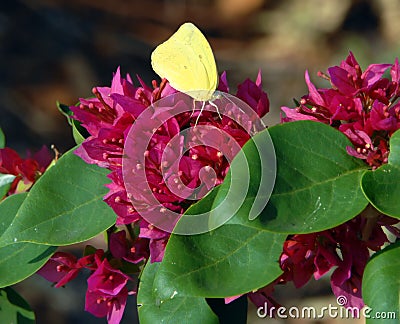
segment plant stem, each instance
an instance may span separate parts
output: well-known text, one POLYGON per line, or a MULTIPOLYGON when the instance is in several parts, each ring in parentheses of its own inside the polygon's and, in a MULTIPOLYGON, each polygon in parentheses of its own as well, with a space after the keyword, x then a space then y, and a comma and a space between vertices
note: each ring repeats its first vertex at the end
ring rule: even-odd
POLYGON ((366 219, 366 223, 363 229, 362 230, 362 238, 360 238, 364 241, 367 241, 370 237, 378 219, 381 214, 378 210, 376 210, 371 204, 367 204, 369 205, 361 212, 361 217, 365 218, 366 219))

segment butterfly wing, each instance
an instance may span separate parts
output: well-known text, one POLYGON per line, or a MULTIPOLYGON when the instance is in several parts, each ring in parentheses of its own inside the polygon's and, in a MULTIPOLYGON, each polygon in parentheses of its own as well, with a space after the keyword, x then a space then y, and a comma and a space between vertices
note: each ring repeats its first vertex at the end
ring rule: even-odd
POLYGON ((210 100, 217 86, 218 80, 217 68, 212 50, 206 38, 196 26, 190 23, 185 23, 166 41, 158 46, 153 52, 151 58, 153 70, 162 78, 166 78, 170 82, 171 86, 179 91, 188 93, 188 95, 192 96, 195 100, 202 101, 210 100))

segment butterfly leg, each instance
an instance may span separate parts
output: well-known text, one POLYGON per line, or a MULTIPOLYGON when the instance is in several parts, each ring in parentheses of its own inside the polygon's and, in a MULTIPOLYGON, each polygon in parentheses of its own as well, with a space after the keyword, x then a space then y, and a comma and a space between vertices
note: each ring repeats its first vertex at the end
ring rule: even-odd
POLYGON ((195 122, 195 126, 196 126, 202 113, 204 109, 205 105, 206 102, 204 101, 203 100, 201 109, 197 117, 195 122))
POLYGON ((222 120, 222 116, 221 115, 218 107, 214 102, 210 100, 209 102, 211 106, 215 107, 217 112, 220 119, 222 120))
POLYGON ((190 120, 192 118, 196 108, 196 100, 193 99, 193 103, 192 112, 189 118, 190 120))

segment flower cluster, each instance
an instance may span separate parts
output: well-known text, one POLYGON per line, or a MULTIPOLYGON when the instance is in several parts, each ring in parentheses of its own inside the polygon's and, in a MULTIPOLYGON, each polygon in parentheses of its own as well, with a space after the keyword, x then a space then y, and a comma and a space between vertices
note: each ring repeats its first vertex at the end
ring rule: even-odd
MULTIPOLYGON (((304 77, 310 93, 302 97, 297 108, 282 107, 284 114, 282 122, 301 120, 311 120, 328 124, 342 132, 350 139, 354 147, 347 147, 347 152, 351 155, 364 160, 373 170, 388 161, 390 136, 400 127, 400 103, 396 102, 400 93, 400 72, 398 60, 393 64, 371 64, 363 73, 352 53, 340 65, 329 68, 328 75, 321 73, 318 74, 331 82, 332 88, 317 89, 311 82, 307 71, 304 77), (390 72, 390 79, 385 76, 386 70, 390 72)), ((275 301, 271 297, 275 285, 292 281, 297 288, 302 287, 313 276, 317 280, 335 266, 331 278, 331 288, 336 296, 345 296, 348 302, 346 307, 360 307, 364 306, 361 296, 361 281, 364 269, 372 251, 378 251, 389 241, 383 229, 385 228, 397 237, 400 237, 400 231, 394 226, 398 220, 382 215, 370 206, 357 217, 339 226, 322 232, 289 236, 284 245, 280 261, 281 268, 284 272, 278 279, 265 288, 250 296, 257 304, 269 303, 274 306, 275 301)))
POLYGON ((371 223, 367 217, 360 215, 353 219, 332 229, 321 232, 309 234, 300 234, 289 237, 284 244, 283 252, 280 260, 282 269, 284 273, 279 279, 280 283, 292 281, 297 289, 301 287, 313 276, 317 280, 329 271, 332 267, 336 267, 331 276, 331 288, 336 296, 345 296, 347 300, 346 306, 362 308, 364 304, 361 295, 361 285, 364 269, 370 257, 370 250, 379 251, 383 245, 389 242, 383 228, 400 237, 400 231, 392 225, 398 223, 395 219, 382 215, 377 215, 377 219, 371 223))
POLYGON ((267 286, 248 294, 250 300, 259 307, 263 307, 266 302, 269 309, 276 310, 281 306, 273 297, 273 293, 276 286, 292 282, 296 288, 302 288, 313 276, 316 281, 334 267, 331 277, 331 289, 337 297, 342 296, 346 297, 346 307, 356 307, 360 310, 364 305, 361 293, 362 278, 365 267, 370 257, 370 251, 379 251, 385 243, 389 243, 387 231, 396 237, 400 237, 400 229, 393 225, 398 224, 398 220, 384 215, 378 214, 372 207, 368 207, 365 211, 353 219, 332 229, 314 233, 290 235, 284 243, 283 250, 280 260, 280 264, 283 274, 267 286))
MULTIPOLYGON (((109 230, 108 245, 109 251, 96 250, 80 259, 65 253, 57 252, 39 272, 45 278, 56 283, 56 287, 62 286, 74 278, 81 269, 87 268, 93 271, 88 280, 88 288, 86 298, 86 310, 100 317, 107 316, 109 323, 119 323, 129 293, 126 286, 130 281, 126 273, 139 273, 141 265, 149 258, 153 262, 161 261, 170 234, 147 222, 133 206, 124 183, 123 168, 124 146, 130 129, 139 116, 154 103, 177 92, 165 79, 158 84, 154 81, 151 89, 139 78, 140 87, 135 87, 129 74, 123 79, 118 68, 113 78, 111 87, 97 87, 92 90, 94 97, 89 99, 80 99, 80 105, 70 107, 73 113, 73 117, 85 127, 90 135, 75 152, 84 161, 110 170, 109 192, 103 199, 117 214, 116 226, 109 230), (117 231, 117 226, 126 226, 129 236, 123 231, 117 231), (133 271, 127 264, 136 265, 137 269, 133 271)), ((249 132, 228 116, 220 116, 219 112, 206 110, 200 112, 196 110, 173 115, 153 133, 145 155, 145 164, 140 166, 145 170, 147 184, 162 206, 181 215, 195 200, 180 196, 171 190, 172 183, 168 183, 162 172, 166 170, 162 160, 162 155, 171 140, 182 131, 202 125, 211 126, 228 134, 241 146, 250 138, 249 132)), ((204 145, 200 142, 193 145, 180 157, 177 175, 187 189, 197 192, 204 179, 201 170, 213 170, 215 177, 212 184, 207 184, 203 191, 222 182, 229 168, 229 162, 217 148, 204 145)), ((260 72, 255 83, 248 79, 238 86, 236 96, 245 102, 261 117, 269 111, 269 100, 261 85, 260 72)), ((229 92, 226 74, 220 76, 219 91, 229 92)), ((193 142, 197 138, 194 133, 189 137, 193 142)), ((165 112, 172 107, 164 107, 165 112)), ((161 114, 158 109, 154 114, 161 114)))
POLYGON ((322 122, 338 129, 348 137, 354 146, 347 148, 348 153, 363 160, 374 169, 387 162, 389 151, 388 141, 390 137, 400 126, 400 104, 397 100, 400 94, 400 69, 398 59, 396 59, 394 64, 372 64, 363 72, 351 51, 347 58, 338 66, 330 67, 327 74, 319 72, 320 76, 330 81, 332 88, 317 89, 311 82, 307 71, 304 75, 310 93, 302 97, 298 107, 294 109, 282 107, 284 114, 282 121, 311 120, 322 122))
MULTIPOLYGON (((140 114, 152 104, 158 100, 176 92, 165 79, 158 85, 153 81, 153 89, 149 87, 139 78, 140 87, 135 87, 130 77, 122 78, 118 69, 113 78, 111 87, 99 87, 93 89, 94 99, 81 99, 78 107, 70 107, 74 114, 74 118, 81 122, 88 131, 90 135, 77 150, 76 154, 88 163, 94 164, 111 170, 109 177, 113 182, 109 185, 110 191, 105 198, 106 203, 111 206, 117 215, 117 225, 130 224, 138 224, 140 228, 140 236, 150 239, 150 253, 152 261, 161 261, 163 253, 169 234, 158 229, 151 224, 147 223, 134 208, 129 198, 123 181, 122 164, 124 145, 128 133, 133 123, 140 114)), ((193 201, 187 201, 171 192, 169 184, 164 181, 161 164, 161 156, 170 140, 182 130, 195 125, 196 121, 199 125, 210 125, 220 129, 229 134, 242 146, 249 138, 249 134, 231 119, 225 116, 221 119, 216 112, 203 111, 197 121, 198 111, 192 114, 188 112, 172 117, 158 129, 152 138, 146 156, 145 170, 148 183, 157 200, 165 207, 178 213, 183 213, 193 201)), ((179 165, 179 177, 187 187, 196 188, 201 182, 201 175, 198 171, 203 167, 212 168, 217 176, 213 184, 217 185, 223 181, 229 167, 228 162, 217 149, 196 145, 183 155, 179 165)), ((260 73, 255 83, 248 79, 238 86, 237 97, 248 103, 260 117, 269 111, 269 103, 267 95, 261 88, 261 77, 260 73)), ((225 73, 220 77, 219 90, 229 92, 225 73)))
POLYGON ((36 181, 45 171, 53 159, 53 157, 48 149, 44 145, 41 150, 32 155, 28 151, 28 157, 25 159, 21 158, 19 154, 12 149, 7 147, 0 150, 0 174, 7 174, 15 176, 6 195, 7 196, 16 193, 27 192, 36 181))
POLYGON ((119 269, 139 272, 137 265, 143 260, 148 257, 147 250, 148 242, 144 239, 137 239, 132 245, 128 239, 124 230, 116 232, 110 233, 109 242, 109 251, 105 252, 101 249, 90 248, 87 255, 79 259, 72 254, 64 252, 56 252, 50 259, 37 273, 49 281, 54 283, 57 288, 62 287, 75 278, 82 269, 87 269, 92 272, 87 281, 88 285, 86 296, 85 310, 98 317, 107 317, 108 323, 118 324, 122 318, 127 298, 129 294, 135 294, 134 290, 129 292, 127 286, 132 279, 119 269))

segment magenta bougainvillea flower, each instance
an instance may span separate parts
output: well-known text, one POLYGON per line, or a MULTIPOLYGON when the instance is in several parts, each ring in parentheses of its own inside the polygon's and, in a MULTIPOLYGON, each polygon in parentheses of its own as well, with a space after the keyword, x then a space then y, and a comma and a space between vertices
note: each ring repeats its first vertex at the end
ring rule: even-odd
POLYGON ((313 275, 316 280, 329 271, 332 267, 336 268, 331 277, 331 287, 336 296, 346 296, 348 303, 346 306, 359 307, 363 306, 361 295, 361 280, 364 269, 369 257, 369 248, 375 250, 379 250, 388 240, 381 226, 391 227, 390 217, 381 217, 380 221, 375 224, 368 239, 362 240, 363 233, 362 232, 365 227, 365 218, 358 216, 350 221, 330 230, 309 234, 301 234, 292 236, 285 242, 282 256, 281 257, 281 266, 285 273, 280 277, 284 281, 292 281, 297 288, 302 287, 313 275))
MULTIPOLYGON (((139 223, 140 229, 140 237, 148 238, 152 261, 161 261, 166 241, 169 235, 143 220, 129 200, 123 180, 122 171, 122 160, 124 144, 127 134, 136 118, 150 105, 158 100, 176 92, 164 79, 158 86, 154 81, 153 88, 148 87, 139 77, 140 87, 135 87, 130 77, 122 78, 119 68, 113 78, 111 88, 101 87, 92 90, 96 98, 88 99, 81 99, 80 107, 71 107, 75 118, 87 129, 91 136, 77 149, 76 154, 87 162, 107 168, 112 171, 109 177, 112 181, 109 187, 110 191, 105 197, 106 203, 110 205, 117 214, 117 225, 139 223)), ((147 153, 146 164, 146 175, 149 185, 157 199, 167 208, 182 214, 192 202, 186 200, 170 191, 170 183, 164 183, 163 175, 160 171, 161 163, 161 155, 169 141, 182 130, 195 123, 197 115, 188 113, 172 117, 153 136, 147 153)), ((186 186, 194 188, 202 182, 198 171, 205 166, 211 166, 217 174, 217 179, 214 184, 221 183, 229 167, 229 163, 220 156, 216 149, 195 145, 186 155, 182 156, 179 167, 180 177, 186 186)), ((269 101, 266 93, 262 91, 261 82, 261 73, 255 82, 247 80, 238 87, 237 96, 246 102, 262 117, 269 109, 269 101)), ((249 135, 228 118, 220 119, 216 113, 204 111, 199 119, 199 124, 210 125, 222 129, 230 134, 242 145, 249 139, 249 135)), ((220 77, 219 90, 228 91, 228 87, 225 72, 220 77)))
MULTIPOLYGON (((309 93, 301 98, 299 106, 294 109, 283 107, 282 123, 298 120, 311 120, 328 124, 342 132, 348 137, 354 147, 348 146, 347 151, 350 155, 364 160, 373 170, 388 161, 390 136, 400 128, 400 105, 397 101, 400 94, 400 74, 398 59, 392 64, 371 64, 364 72, 351 52, 340 65, 329 68, 327 74, 321 73, 318 74, 331 82, 331 88, 317 89, 311 82, 307 71, 305 77, 309 93)), ((394 225, 399 221, 383 215, 378 215, 376 222, 371 224, 362 214, 335 228, 318 233, 293 235, 285 243, 280 262, 284 271, 280 282, 293 281, 296 287, 301 287, 313 276, 318 279, 333 267, 337 267, 331 275, 331 286, 335 296, 344 296, 348 299, 345 306, 360 308, 364 305, 361 296, 361 283, 363 272, 370 255, 369 250, 378 251, 388 240, 383 227, 399 237, 399 231, 394 225)))
POLYGON ((102 259, 95 254, 95 261, 97 268, 90 276, 87 281, 88 285, 86 296, 85 310, 98 317, 103 317, 107 316, 108 323, 113 324, 118 324, 122 318, 126 303, 127 298, 129 293, 126 284, 131 278, 119 270, 111 266, 107 259, 102 259))
POLYGON ((117 259, 122 259, 128 262, 132 263, 137 264, 144 260, 147 260, 149 256, 148 248, 149 242, 146 238, 138 238, 134 241, 128 240, 126 236, 126 232, 123 230, 110 234, 109 245, 110 251, 113 257, 117 259))
MULTIPOLYGON (((93 271, 87 281, 88 285, 86 296, 85 310, 98 317, 103 317, 107 316, 107 319, 110 324, 118 324, 122 318, 127 298, 130 293, 126 287, 127 283, 131 278, 119 270, 111 266, 103 250, 98 249, 93 253, 79 259, 70 253, 60 252, 56 252, 50 259, 37 273, 50 282, 54 282, 56 288, 64 286, 78 275, 79 271, 85 268, 93 271)), ((125 236, 125 232, 121 230, 119 237, 125 236)), ((113 241, 114 247, 112 250, 116 251, 115 244, 115 238, 113 241)), ((114 262, 116 259, 110 259, 114 262)), ((135 294, 134 290, 131 294, 135 294)))
MULTIPOLYGON (((381 249, 384 244, 389 242, 384 229, 390 232, 397 237, 400 237, 400 230, 394 225, 398 223, 398 220, 385 216, 379 216, 378 221, 371 225, 366 218, 360 215, 353 219, 332 229, 316 233, 291 235, 285 242, 280 260, 280 265, 284 273, 271 284, 248 295, 250 300, 258 307, 264 307, 265 303, 272 311, 280 306, 272 297, 275 286, 293 282, 296 288, 302 288, 313 276, 316 281, 333 268, 335 269, 331 276, 331 288, 336 297, 345 296, 347 303, 343 306, 362 308, 364 304, 361 295, 362 276, 366 265, 370 257, 370 250, 377 251, 381 249), (368 237, 364 236, 368 232, 368 237)), ((275 315, 271 313, 266 315, 275 315)))
POLYGON ((124 311, 126 305, 126 301, 128 296, 128 290, 124 287, 118 294, 114 295, 110 295, 102 292, 98 290, 87 290, 85 304, 85 310, 89 312, 97 317, 107 317, 108 324, 117 324, 121 321, 124 311))
POLYGON ((79 259, 74 255, 70 253, 62 252, 56 252, 42 268, 37 271, 37 273, 49 281, 55 283, 55 287, 58 288, 66 285, 70 281, 74 279, 78 274, 81 269, 85 268, 91 270, 96 270, 104 257, 104 251, 100 249, 97 249, 94 254, 90 254, 79 259))
POLYGON ((112 296, 116 295, 124 288, 130 277, 120 271, 116 269, 111 266, 107 259, 103 259, 96 269, 87 280, 88 284, 88 290, 94 291, 98 291, 112 296))
POLYGON ((257 77, 256 82, 251 81, 250 79, 246 79, 243 83, 238 85, 238 89, 236 95, 239 98, 245 102, 251 107, 255 110, 259 117, 263 117, 265 115, 269 112, 269 99, 266 92, 262 91, 262 83, 261 74, 260 71, 257 77))
POLYGON ((400 126, 400 104, 397 100, 400 93, 400 71, 398 59, 392 64, 372 64, 363 72, 352 52, 340 65, 329 68, 327 74, 319 72, 320 76, 330 81, 332 88, 318 89, 311 83, 308 71, 304 74, 309 93, 301 98, 299 106, 294 109, 286 107, 281 107, 284 114, 281 118, 283 122, 299 120, 313 120, 328 124, 338 129, 348 137, 354 146, 346 148, 349 154, 364 160, 374 169, 387 162, 389 152, 388 143, 390 137, 400 126))
POLYGON ((56 288, 62 287, 72 280, 78 275, 80 268, 77 262, 77 258, 73 255, 69 253, 61 252, 56 252, 50 259, 37 273, 43 277, 47 280, 54 283, 56 288))
POLYGON ((28 191, 33 184, 45 171, 53 159, 54 158, 48 149, 44 145, 41 150, 32 155, 29 151, 26 159, 21 158, 19 154, 12 149, 5 147, 7 148, 0 149, 0 174, 10 174, 16 176, 7 194, 8 195, 21 192, 28 191))

